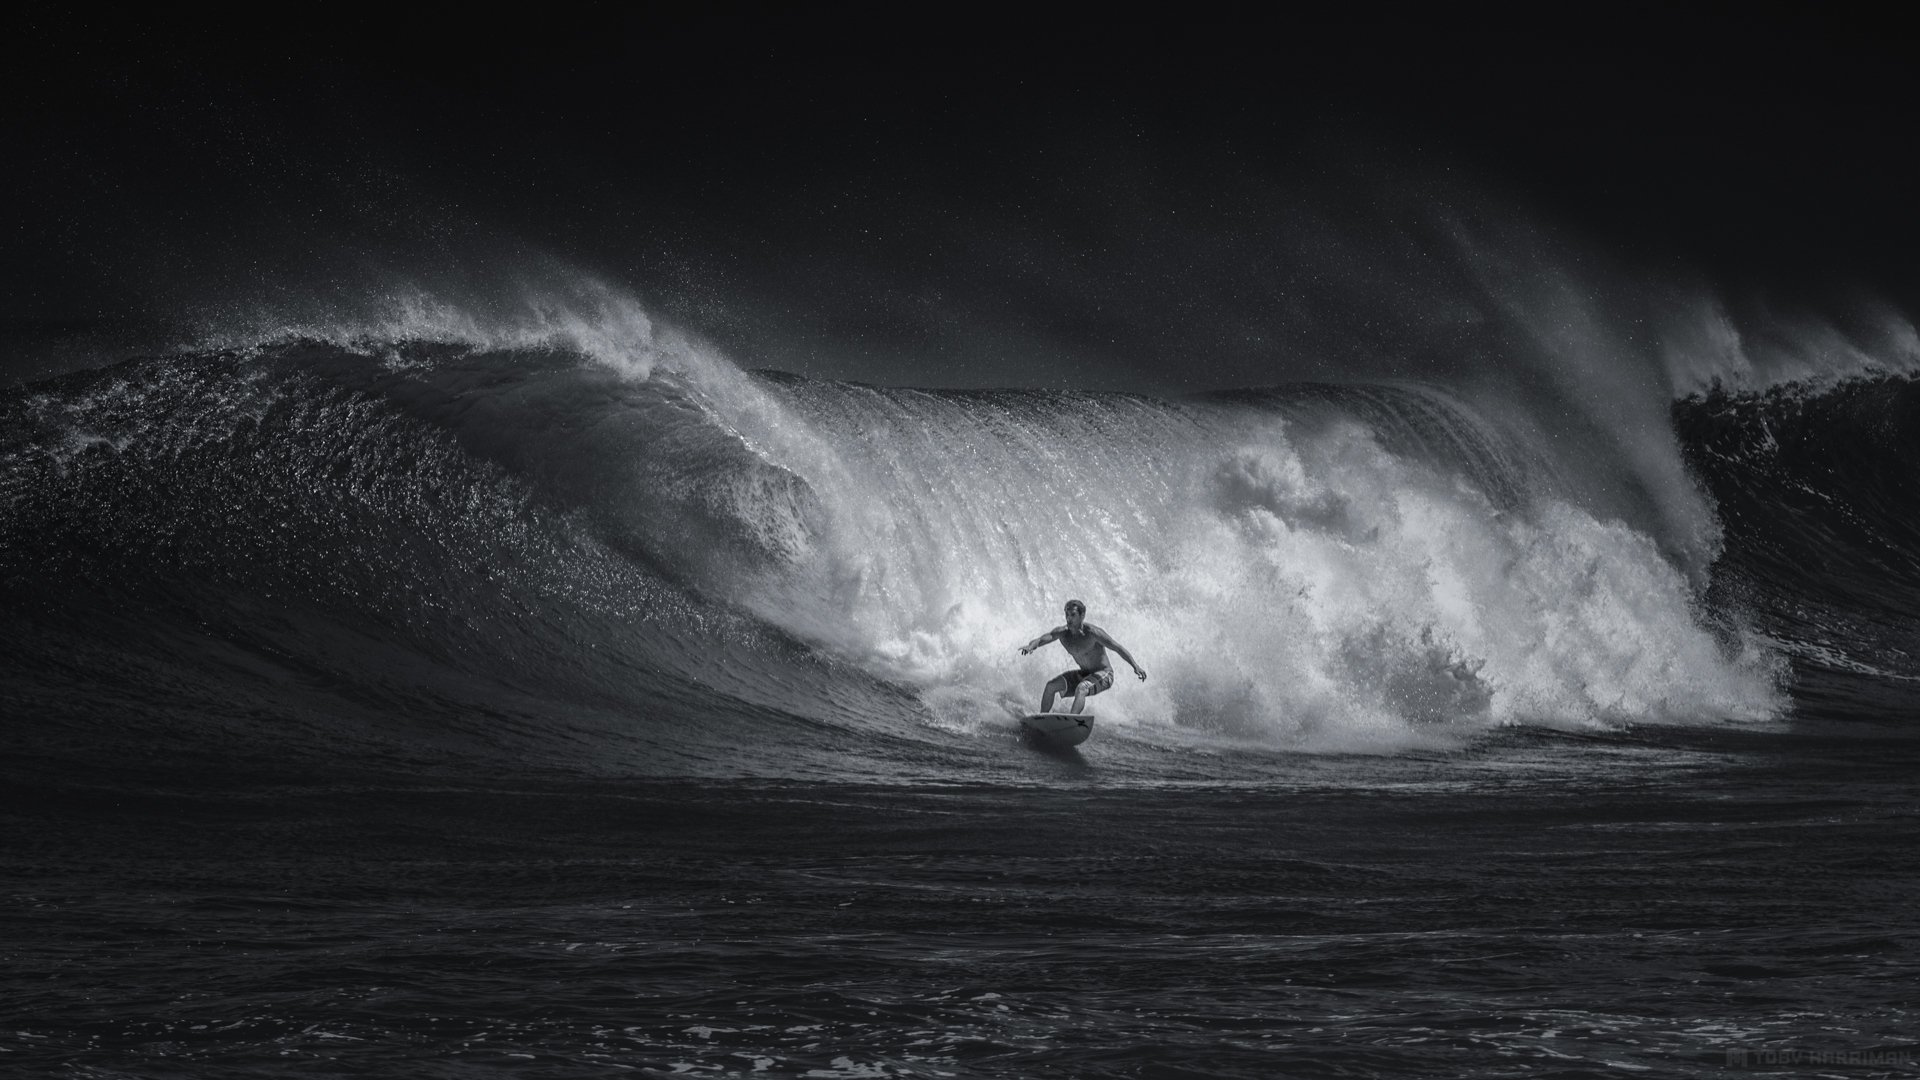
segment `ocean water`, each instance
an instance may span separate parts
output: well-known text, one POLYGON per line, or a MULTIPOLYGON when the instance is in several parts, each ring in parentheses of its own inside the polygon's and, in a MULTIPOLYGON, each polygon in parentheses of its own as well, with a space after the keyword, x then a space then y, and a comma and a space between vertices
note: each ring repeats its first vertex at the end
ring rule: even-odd
POLYGON ((1920 392, 1900 364, 1633 383, 1579 415, 1476 380, 1360 379, 1171 398, 1078 391, 944 391, 831 382, 747 369, 630 311, 504 324, 416 304, 384 323, 252 331, 19 384, 0 392, 0 684, 7 706, 0 868, 6 899, 0 1072, 65 1077, 774 1075, 1155 1077, 1725 1075, 1729 1070, 1876 1075, 1916 1072, 1915 810, 1920 392), (1099 698, 1097 735, 1077 751, 1035 745, 1016 724, 1066 655, 1017 655, 1072 595, 1149 670, 1099 698))

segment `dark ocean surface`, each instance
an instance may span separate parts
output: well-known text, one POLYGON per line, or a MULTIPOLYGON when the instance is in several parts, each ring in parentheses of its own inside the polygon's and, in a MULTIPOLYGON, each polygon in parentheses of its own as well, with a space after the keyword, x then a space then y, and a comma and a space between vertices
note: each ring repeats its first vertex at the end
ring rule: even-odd
POLYGON ((0 684, 8 715, 0 781, 0 1073, 57 1077, 786 1075, 1071 1077, 1905 1075, 1920 1071, 1920 932, 1916 933, 1920 563, 1920 388, 1890 371, 1694 393, 1568 420, 1531 410, 1525 397, 1415 381, 1320 383, 1175 399, 1069 391, 919 391, 750 372, 644 323, 587 338, 405 326, 368 337, 305 333, 142 357, 0 391, 0 684), (1095 738, 1067 752, 1026 741, 1015 720, 1067 657, 1017 655, 1073 595, 1150 671, 1099 698, 1095 738))

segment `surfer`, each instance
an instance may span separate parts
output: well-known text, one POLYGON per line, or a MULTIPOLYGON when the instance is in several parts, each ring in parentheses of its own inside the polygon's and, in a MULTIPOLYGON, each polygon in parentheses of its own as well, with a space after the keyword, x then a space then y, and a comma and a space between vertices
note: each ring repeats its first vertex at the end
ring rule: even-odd
POLYGON ((1074 696, 1072 713, 1084 712, 1086 698, 1112 687, 1114 676, 1107 649, 1111 648, 1131 665, 1137 677, 1144 681, 1148 675, 1125 648, 1099 627, 1085 622, 1085 604, 1077 599, 1067 601, 1065 608, 1066 624, 1046 633, 1020 649, 1021 655, 1026 655, 1050 641, 1059 640, 1078 664, 1078 668, 1064 672, 1046 684, 1040 712, 1051 712, 1056 695, 1071 692, 1074 696))

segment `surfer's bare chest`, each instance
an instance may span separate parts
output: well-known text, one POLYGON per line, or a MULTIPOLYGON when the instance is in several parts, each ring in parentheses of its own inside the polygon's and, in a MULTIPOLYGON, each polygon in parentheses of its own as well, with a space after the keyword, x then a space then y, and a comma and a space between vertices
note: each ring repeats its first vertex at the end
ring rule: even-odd
POLYGON ((1072 630, 1063 630, 1058 639, 1084 670, 1095 670, 1109 666, 1105 648, 1100 639, 1089 630, 1083 629, 1077 632, 1072 630))

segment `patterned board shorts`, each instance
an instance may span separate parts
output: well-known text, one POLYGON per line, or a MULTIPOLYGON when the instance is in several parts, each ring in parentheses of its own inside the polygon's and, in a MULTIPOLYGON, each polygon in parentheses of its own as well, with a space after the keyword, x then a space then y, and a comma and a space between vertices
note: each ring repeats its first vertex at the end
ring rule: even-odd
POLYGON ((1096 694, 1111 688, 1114 680, 1112 668, 1103 668, 1093 671, 1074 669, 1063 673, 1058 677, 1065 682, 1065 692, 1071 694, 1076 692, 1080 683, 1084 681, 1088 683, 1088 694, 1096 694))

